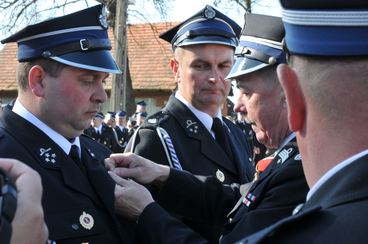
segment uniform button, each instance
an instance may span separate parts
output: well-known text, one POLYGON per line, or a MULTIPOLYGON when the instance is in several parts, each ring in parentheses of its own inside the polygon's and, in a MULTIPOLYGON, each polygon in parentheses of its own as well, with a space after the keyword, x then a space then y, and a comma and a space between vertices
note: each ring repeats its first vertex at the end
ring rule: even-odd
POLYGON ((77 224, 72 224, 71 227, 73 230, 78 230, 79 229, 79 225, 77 224))

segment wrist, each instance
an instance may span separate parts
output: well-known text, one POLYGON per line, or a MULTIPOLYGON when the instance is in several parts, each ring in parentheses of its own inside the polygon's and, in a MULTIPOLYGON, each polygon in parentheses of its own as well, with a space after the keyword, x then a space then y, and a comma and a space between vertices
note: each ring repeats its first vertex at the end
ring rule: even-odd
POLYGON ((154 181, 153 184, 160 187, 166 182, 169 176, 170 172, 170 167, 169 167, 165 165, 158 165, 160 166, 156 168, 157 172, 157 176, 154 181))

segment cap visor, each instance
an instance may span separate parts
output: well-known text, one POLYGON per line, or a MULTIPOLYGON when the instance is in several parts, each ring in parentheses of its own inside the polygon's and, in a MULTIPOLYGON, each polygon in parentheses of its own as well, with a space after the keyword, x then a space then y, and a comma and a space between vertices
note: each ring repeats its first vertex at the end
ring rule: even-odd
POLYGON ((71 66, 83 69, 92 70, 102 72, 113 73, 117 74, 121 72, 111 54, 109 50, 96 50, 98 51, 81 52, 77 52, 69 53, 55 57, 49 57, 58 62, 71 66))
POLYGON ((226 78, 227 79, 233 79, 242 75, 244 75, 255 71, 263 68, 268 66, 270 65, 257 60, 244 57, 237 57, 235 62, 230 72, 226 78))

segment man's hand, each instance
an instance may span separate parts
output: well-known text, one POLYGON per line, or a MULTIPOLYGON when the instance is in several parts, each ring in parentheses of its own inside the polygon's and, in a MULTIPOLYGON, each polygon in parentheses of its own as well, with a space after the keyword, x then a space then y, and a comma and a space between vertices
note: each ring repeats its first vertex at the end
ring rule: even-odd
POLYGON ((131 153, 125 153, 123 154, 111 154, 109 159, 105 159, 105 164, 108 169, 112 171, 119 176, 125 178, 131 178, 142 184, 149 184, 154 183, 159 185, 164 183, 167 179, 171 170, 168 166, 157 164, 153 162, 138 155, 131 153))
POLYGON ((127 180, 120 177, 110 171, 109 173, 116 183, 115 192, 114 190, 115 198, 115 210, 117 214, 125 217, 132 220, 137 220, 147 205, 148 205, 154 201, 151 195, 147 189, 143 186, 137 183, 132 180, 127 180))
POLYGON ((0 159, 0 167, 8 172, 8 173, 15 183, 17 190, 17 208, 12 224, 12 232, 11 243, 17 244, 24 243, 35 244, 46 243, 48 235, 48 230, 44 220, 44 215, 41 203, 42 191, 41 179, 38 173, 26 165, 14 159, 0 159))

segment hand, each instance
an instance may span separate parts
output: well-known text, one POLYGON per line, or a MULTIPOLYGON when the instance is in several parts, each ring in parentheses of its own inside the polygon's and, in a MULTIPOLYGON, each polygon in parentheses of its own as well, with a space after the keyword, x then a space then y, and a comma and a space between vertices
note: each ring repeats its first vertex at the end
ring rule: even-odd
POLYGON ((0 167, 6 170, 15 183, 17 190, 17 208, 12 224, 12 232, 11 243, 16 244, 25 243, 33 244, 46 243, 48 236, 48 230, 44 220, 44 215, 41 203, 42 191, 41 179, 38 173, 26 165, 14 159, 0 159, 0 167))
POLYGON ((167 179, 171 170, 168 166, 157 164, 153 162, 138 155, 131 153, 125 153, 123 154, 111 154, 109 159, 105 159, 105 165, 117 175, 123 178, 131 178, 142 184, 152 184, 150 183, 160 184, 164 183, 167 179))
POLYGON ((114 190, 115 198, 115 210, 117 214, 125 217, 132 220, 136 221, 139 217, 147 205, 148 205, 154 201, 151 195, 147 189, 143 186, 137 183, 132 180, 127 180, 122 178, 110 171, 109 173, 116 183, 115 192, 114 190))

